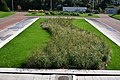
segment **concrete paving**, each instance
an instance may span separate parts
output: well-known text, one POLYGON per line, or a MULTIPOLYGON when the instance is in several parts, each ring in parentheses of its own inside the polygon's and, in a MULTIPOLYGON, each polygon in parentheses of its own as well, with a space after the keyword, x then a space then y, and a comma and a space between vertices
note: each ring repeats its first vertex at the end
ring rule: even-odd
POLYGON ((0 33, 0 48, 1 48, 15 37, 28 27, 38 19, 40 18, 28 17, 30 18, 25 18, 25 19, 15 24, 8 26, 10 27, 6 27, 6 28, 1 30, 0 33))
POLYGON ((94 19, 86 19, 86 21, 87 21, 97 29, 110 39, 119 46, 120 46, 120 32, 109 26, 98 21, 94 19))
POLYGON ((120 32, 120 20, 115 19, 110 17, 106 14, 101 14, 97 15, 101 18, 98 18, 94 19, 109 26, 115 29, 120 32))
POLYGON ((97 29, 110 39, 119 46, 120 46, 120 21, 115 19, 111 18, 107 15, 100 14, 99 16, 102 18, 87 19, 85 20, 87 21, 97 29))
POLYGON ((26 69, 10 68, 0 68, 0 80, 120 80, 120 71, 116 70, 76 70, 60 69, 54 69, 50 70, 46 69, 26 69), (66 76, 69 79, 65 79, 66 76), (62 77, 62 79, 59 78, 62 77))

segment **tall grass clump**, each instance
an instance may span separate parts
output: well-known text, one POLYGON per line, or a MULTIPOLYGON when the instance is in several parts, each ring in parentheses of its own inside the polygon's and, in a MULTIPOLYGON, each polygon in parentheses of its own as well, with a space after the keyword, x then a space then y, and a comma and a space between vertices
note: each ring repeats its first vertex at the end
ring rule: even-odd
POLYGON ((99 38, 99 37, 94 34, 90 33, 76 27, 71 24, 71 20, 65 19, 51 19, 45 22, 41 23, 43 29, 47 30, 51 35, 51 39, 50 41, 45 48, 41 51, 39 50, 34 52, 33 55, 30 56, 26 62, 26 67, 33 68, 48 68, 60 69, 58 68, 67 69, 105 69, 106 66, 110 58, 110 51, 108 47, 104 42, 104 41, 99 38))

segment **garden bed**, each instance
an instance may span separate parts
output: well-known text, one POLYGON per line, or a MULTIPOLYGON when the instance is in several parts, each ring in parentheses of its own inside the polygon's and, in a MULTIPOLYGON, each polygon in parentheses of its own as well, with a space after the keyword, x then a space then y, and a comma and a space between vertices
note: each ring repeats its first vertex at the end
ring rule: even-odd
POLYGON ((44 69, 42 68, 53 69, 61 69, 59 68, 68 69, 104 69, 106 68, 106 64, 109 62, 110 54, 111 53, 108 46, 105 44, 103 40, 94 34, 88 32, 83 30, 83 29, 78 28, 71 24, 72 19, 51 19, 41 24, 43 29, 48 31, 51 35, 51 39, 48 43, 47 46, 44 47, 42 51, 40 50, 34 51, 34 53, 30 56, 26 62, 24 67, 31 68, 37 68, 44 69))
MULTIPOLYGON (((48 55, 46 58, 46 51, 52 51, 57 53, 59 53, 55 55, 50 53, 49 55, 56 57, 57 58, 50 58, 53 60, 58 62, 55 62, 55 66, 57 64, 57 68, 64 68, 87 69, 91 69, 90 66, 93 63, 95 62, 93 60, 90 65, 89 60, 90 57, 85 57, 85 60, 82 60, 84 63, 79 63, 81 64, 85 66, 85 65, 89 65, 89 67, 85 67, 83 68, 79 67, 80 65, 75 68, 76 65, 75 63, 75 66, 71 65, 66 65, 65 67, 61 66, 65 61, 66 64, 66 60, 63 59, 70 59, 65 57, 67 55, 60 55, 61 53, 56 52, 56 50, 60 51, 59 50, 63 51, 67 48, 68 49, 72 49, 70 53, 74 53, 73 49, 76 50, 78 50, 73 46, 76 46, 72 44, 66 44, 66 45, 62 42, 66 41, 66 43, 74 42, 78 42, 78 44, 82 40, 85 40, 84 44, 85 42, 86 44, 86 40, 91 40, 88 42, 95 41, 96 43, 95 39, 98 40, 98 44, 99 43, 100 40, 100 44, 97 45, 97 44, 93 45, 93 44, 90 45, 87 42, 86 47, 87 45, 91 46, 91 45, 96 46, 94 50, 102 43, 102 45, 107 44, 109 47, 111 53, 111 58, 108 57, 108 60, 106 57, 105 60, 107 59, 107 62, 102 62, 102 65, 104 65, 104 67, 99 67, 97 63, 96 67, 92 67, 92 69, 102 69, 106 67, 106 69, 111 69, 113 70, 118 69, 118 70, 120 69, 119 65, 120 67, 119 61, 120 63, 120 56, 119 51, 120 53, 120 47, 115 44, 96 29, 84 20, 83 19, 75 20, 75 19, 70 21, 70 25, 66 24, 64 24, 68 22, 67 21, 64 23, 64 18, 61 23, 57 20, 55 20, 58 24, 51 22, 51 26, 55 26, 59 28, 63 31, 55 30, 55 31, 53 35, 52 27, 50 28, 47 27, 48 24, 44 23, 42 23, 43 29, 40 26, 40 22, 46 21, 48 19, 40 19, 37 21, 22 33, 1 49, 0 50, 0 66, 3 67, 20 67, 37 68, 42 68, 44 67, 38 66, 36 67, 36 65, 32 66, 28 65, 26 67, 26 62, 30 60, 30 59, 33 60, 28 63, 32 63, 35 60, 30 57, 36 57, 33 55, 37 55, 36 58, 39 59, 35 61, 38 62, 43 61, 42 64, 44 63, 46 65, 41 65, 46 67, 43 68, 54 68, 56 67, 49 67, 50 64, 46 62, 46 63, 44 61, 47 61, 48 59, 48 55), (84 39, 85 37, 84 36, 80 37, 79 36, 81 34, 78 34, 75 38, 74 34, 70 34, 72 33, 71 31, 74 31, 75 34, 78 33, 79 29, 83 34, 87 34, 86 36, 86 39, 84 39), (55 39, 54 34, 60 34, 60 35, 57 41, 56 42, 56 37, 55 39), (63 28, 64 25, 68 26, 72 26, 75 25, 75 26, 74 27, 68 28, 63 28), (67 35, 61 36, 63 34, 60 33, 64 33, 68 34, 74 37, 65 36, 67 35), (68 47, 61 48, 59 47, 65 45, 63 46, 69 46, 71 45, 71 47, 68 47), (97 37, 95 38, 91 38, 87 37, 88 36, 97 37), (78 26, 77 31, 75 27, 76 25, 77 28, 78 26), (53 43, 57 43, 59 45, 54 44, 54 46, 53 43), (60 25, 62 25, 62 28, 60 28, 60 25), (42 51, 42 55, 37 53, 41 53, 42 51), (61 41, 60 38, 62 37, 62 40, 61 41), (57 49, 56 47, 58 46, 59 46, 57 49), (87 64, 83 64, 85 63, 89 63, 87 64), (107 63, 107 67, 105 66, 107 63), (80 40, 79 40, 79 38, 82 39, 80 40), (59 62, 61 62, 62 63, 57 63, 59 62), (71 23, 72 21, 73 25, 71 23), (63 40, 63 39, 67 39, 65 40, 63 40), (74 41, 71 41, 72 39, 74 41), (40 56, 40 58, 37 57, 40 56), (70 29, 70 33, 69 30, 69 29, 70 29), (50 49, 53 48, 55 49, 50 49), (51 38, 50 36, 51 34, 51 38), (71 40, 69 40, 70 38, 71 40), (45 49, 45 53, 44 51, 45 49), (88 60, 86 60, 87 58, 88 60), (64 31, 65 30, 65 33, 64 31), (60 61, 57 61, 58 60, 60 61)), ((71 62, 75 60, 78 62, 75 57, 77 55, 68 55, 72 57, 70 60, 72 60, 71 62)), ((89 49, 84 48, 83 50, 83 54, 85 50, 86 51, 90 52, 89 49)), ((97 62, 97 60, 96 58, 100 58, 93 55, 91 55, 91 57, 94 56, 97 62)), ((76 44, 77 47, 82 46, 77 44, 76 44)), ((105 54, 106 52, 108 50, 105 50, 105 54)), ((97 51, 97 55, 98 53, 100 51, 97 51)), ((79 58, 78 55, 77 57, 79 58)), ((50 21, 52 21, 51 19, 50 21)), ((109 54, 108 56, 110 56, 109 54)), ((99 59, 98 60, 99 63, 99 59)), ((73 64, 72 62, 71 64, 73 64)), ((77 51, 76 52, 77 54, 77 51)), ((80 54, 80 51, 79 52, 80 54)), ((101 64, 101 61, 100 62, 101 64)))

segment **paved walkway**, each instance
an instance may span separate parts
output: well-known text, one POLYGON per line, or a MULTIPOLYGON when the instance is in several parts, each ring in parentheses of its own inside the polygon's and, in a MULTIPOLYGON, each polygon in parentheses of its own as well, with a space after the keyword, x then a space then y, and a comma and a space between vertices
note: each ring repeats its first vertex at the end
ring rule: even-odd
POLYGON ((2 30, 9 26, 10 26, 18 22, 23 21, 21 20, 28 18, 25 16, 23 16, 27 13, 25 12, 17 12, 17 13, 11 16, 3 18, 0 18, 0 30, 2 30))
POLYGON ((119 46, 120 46, 120 21, 112 18, 107 15, 101 14, 98 15, 102 18, 87 19, 85 20, 87 21, 91 24, 106 36, 119 46))
POLYGON ((14 22, 14 25, 9 26, 4 29, 0 31, 0 48, 1 48, 15 37, 23 31, 33 23, 38 19, 40 18, 28 17, 30 18, 27 18, 15 24, 14 22))
POLYGON ((115 29, 119 31, 120 33, 120 20, 119 20, 112 18, 105 14, 99 14, 97 15, 101 17, 99 18, 94 19, 96 20, 109 26, 110 26, 115 29))
POLYGON ((0 68, 0 80, 120 80, 120 71, 112 70, 76 70, 60 69, 53 69, 51 70, 43 69, 37 70, 39 69, 25 69, 9 68, 0 68), (62 79, 59 78, 61 77, 62 79))

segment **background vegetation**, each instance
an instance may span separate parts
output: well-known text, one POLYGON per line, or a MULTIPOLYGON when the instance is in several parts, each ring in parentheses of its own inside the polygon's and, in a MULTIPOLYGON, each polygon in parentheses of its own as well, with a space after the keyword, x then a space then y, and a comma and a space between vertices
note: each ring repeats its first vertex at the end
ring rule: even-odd
POLYGON ((0 0, 0 11, 6 11, 6 12, 10 11, 10 10, 7 5, 5 1, 4 0, 0 0))
MULTIPOLYGON (((15 10, 17 10, 17 6, 20 5, 22 8, 22 10, 34 9, 39 10, 41 9, 46 10, 50 10, 50 4, 51 0, 14 0, 14 6, 15 10)), ((52 0, 52 4, 53 10, 62 10, 62 7, 65 6, 74 7, 72 6, 77 7, 89 7, 87 8, 92 9, 93 5, 93 3, 91 2, 88 1, 90 0, 52 0)), ((119 6, 119 4, 113 4, 113 0, 103 0, 101 3, 101 0, 95 0, 95 10, 99 10, 100 12, 101 8, 103 10, 107 7, 112 5, 119 6)), ((11 1, 12 0, 5 0, 10 8, 12 8, 11 3, 12 5, 11 1)))

